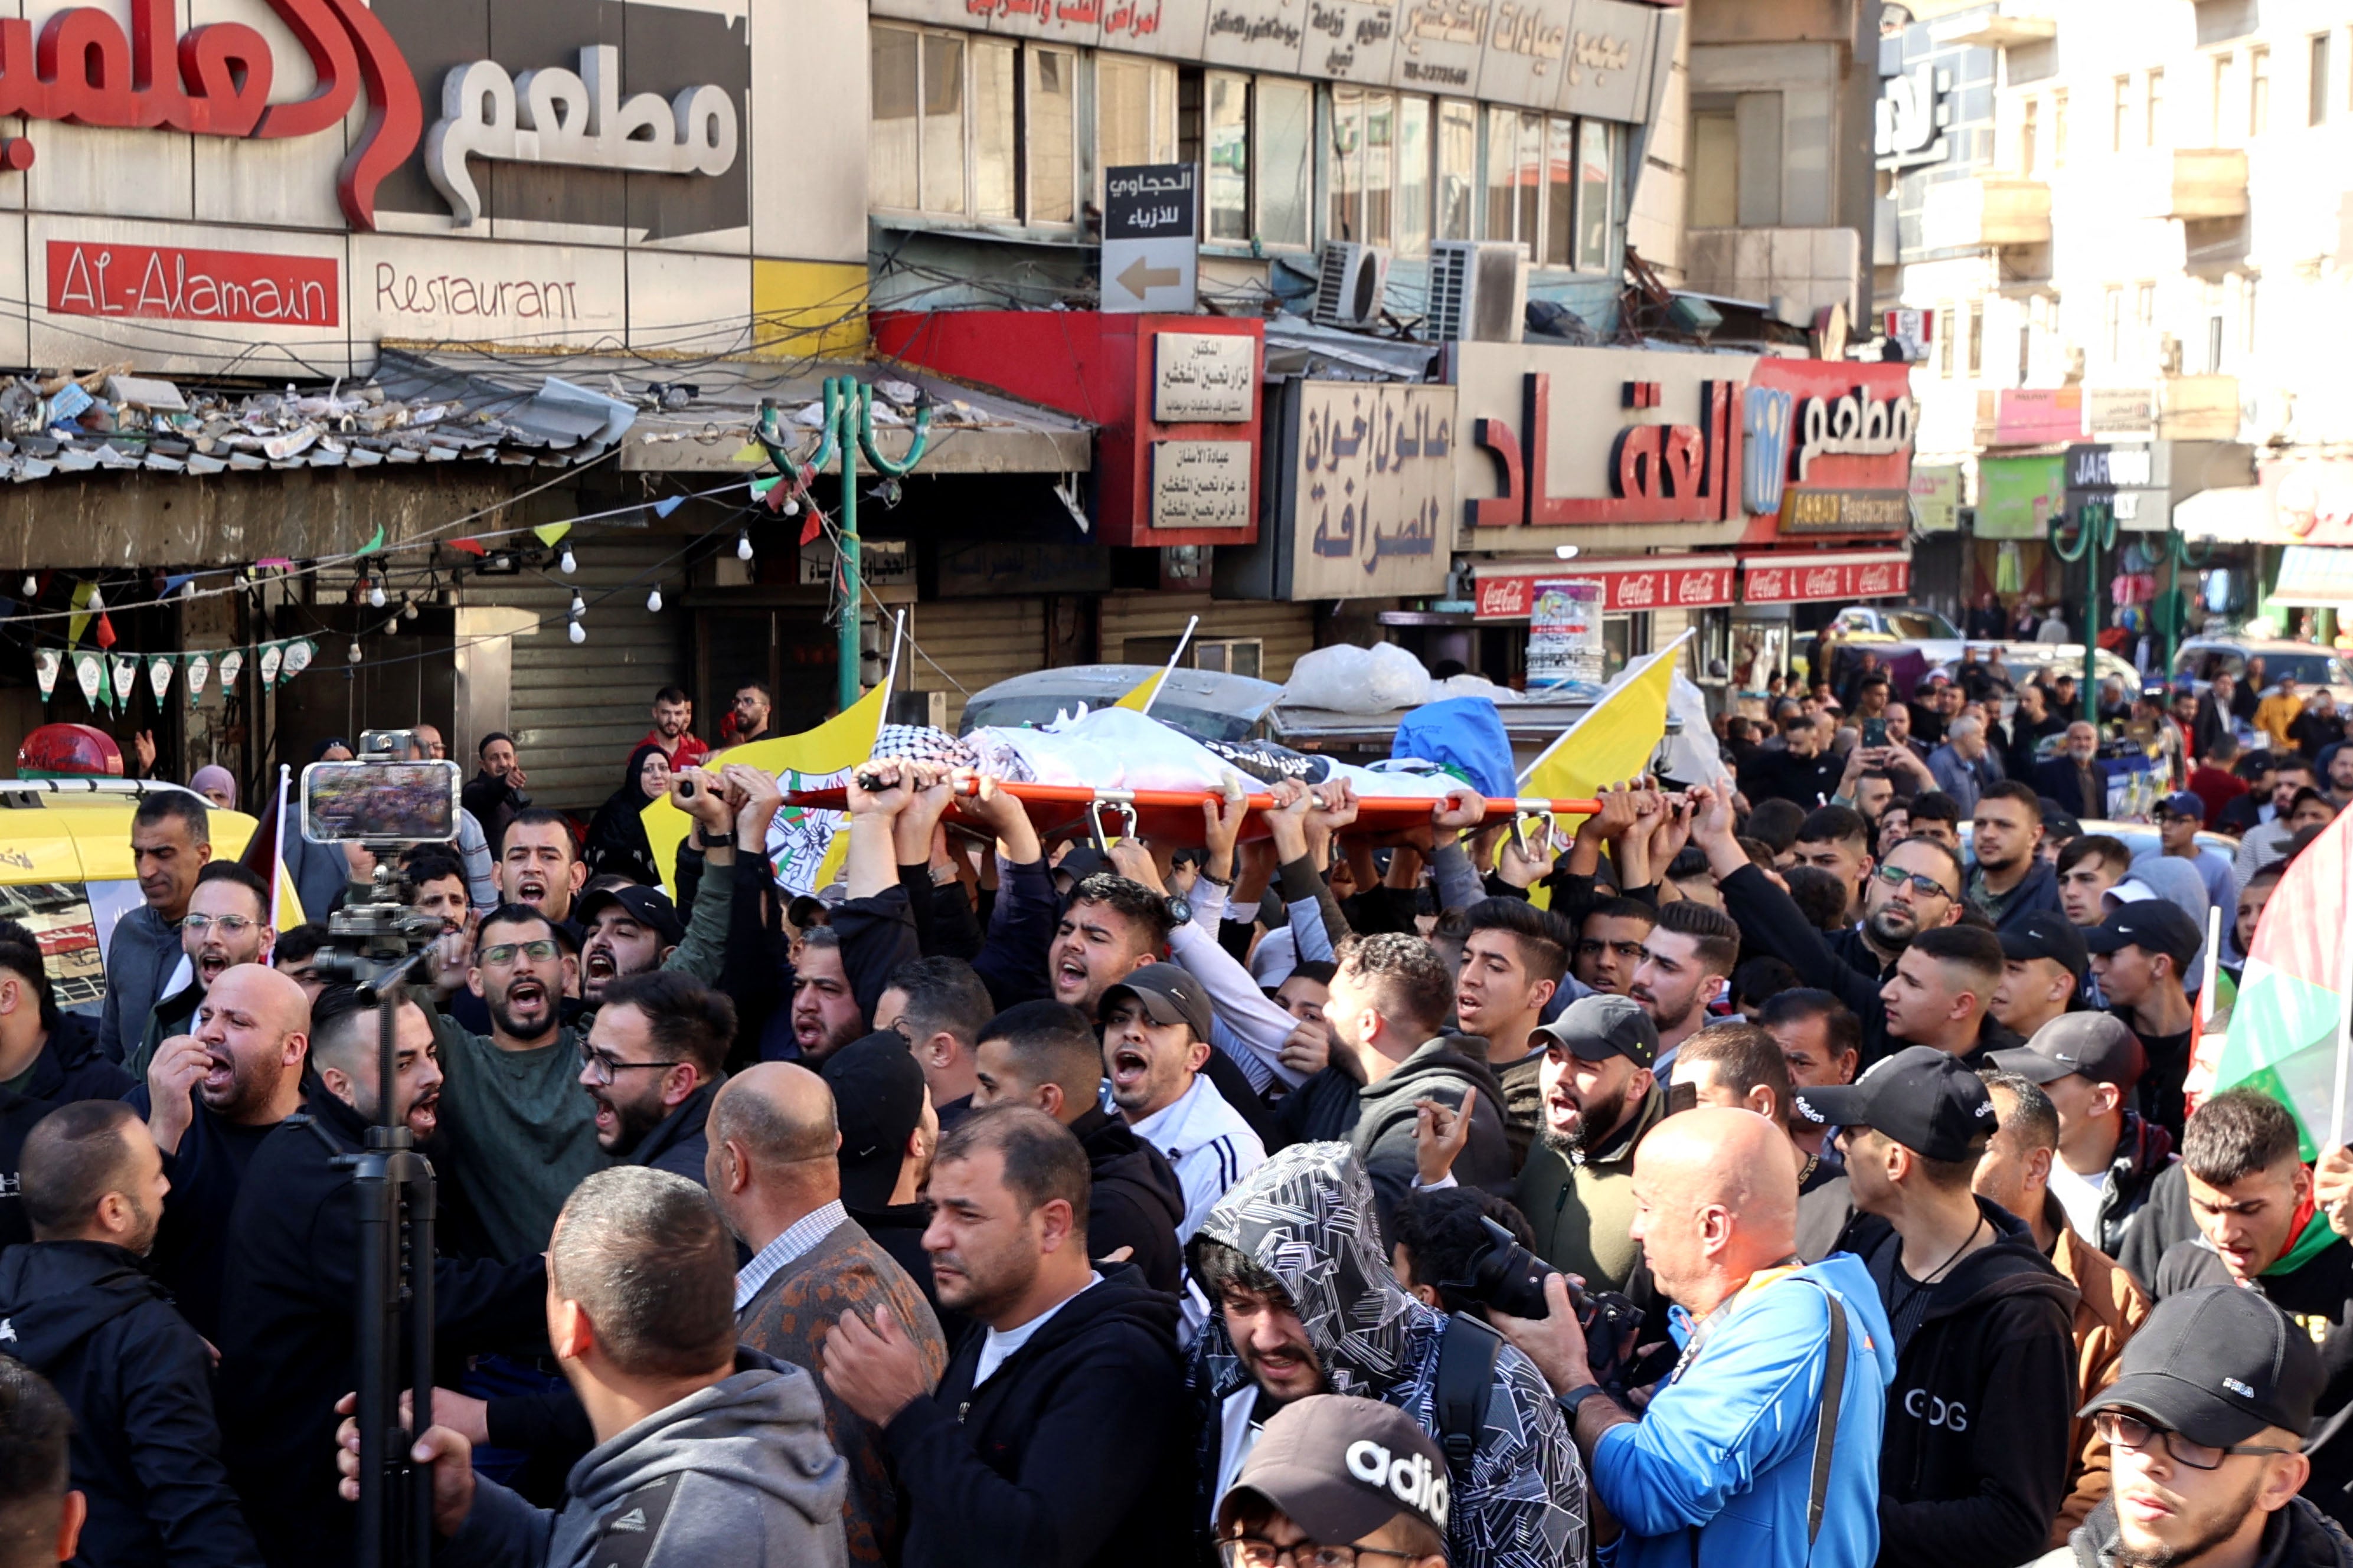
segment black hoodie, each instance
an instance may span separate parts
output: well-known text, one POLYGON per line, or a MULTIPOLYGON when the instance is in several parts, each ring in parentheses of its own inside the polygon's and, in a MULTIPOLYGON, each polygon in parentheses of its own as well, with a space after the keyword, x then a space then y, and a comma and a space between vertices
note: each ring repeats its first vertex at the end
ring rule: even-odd
POLYGON ((71 1485, 88 1495, 90 1508, 75 1561, 90 1568, 258 1564, 261 1560, 222 1463, 206 1347, 131 1252, 101 1242, 59 1241, 15 1247, 0 1258, 0 1344, 52 1382, 75 1416, 70 1448, 71 1485))
MULTIPOLYGON (((356 1386, 355 1321, 360 1240, 352 1171, 336 1161, 363 1148, 366 1128, 357 1112, 313 1081, 303 1114, 276 1127, 254 1154, 230 1217, 216 1400, 230 1470, 267 1562, 276 1568, 332 1568, 352 1559, 356 1513, 337 1496, 333 1441, 336 1400, 356 1386)), ((468 1355, 544 1342, 544 1269, 537 1254, 509 1266, 438 1258, 433 1283, 438 1353, 443 1376, 453 1376, 468 1355)))
POLYGON ((1193 1431, 1176 1339, 1180 1309, 1175 1298, 1149 1287, 1133 1267, 1110 1266, 1098 1282, 1068 1300, 976 1390, 974 1381, 987 1332, 973 1332, 955 1353, 937 1391, 911 1402, 884 1427, 883 1439, 912 1505, 902 1555, 904 1568, 1171 1568, 1192 1562, 1193 1431))
POLYGON ((18 1176, 22 1147, 32 1127, 55 1108, 54 1104, 0 1089, 0 1249, 31 1241, 30 1225, 22 1208, 18 1176))
POLYGON ((25 1082, 16 1090, 26 1097, 59 1105, 78 1100, 121 1098, 137 1082, 132 1074, 102 1054, 97 1024, 84 1014, 64 1013, 51 1030, 25 1082))
POLYGON ((1096 1107, 1090 1110, 1069 1125, 1089 1157, 1092 1182, 1087 1238, 1090 1255, 1101 1258, 1127 1246, 1134 1249, 1128 1257, 1152 1289, 1175 1293, 1182 1286, 1182 1254, 1178 1237, 1186 1210, 1182 1186, 1166 1160, 1157 1150, 1135 1138, 1129 1127, 1096 1107))
POLYGON ((719 1080, 707 1080, 644 1135, 631 1151, 617 1159, 617 1163, 648 1166, 686 1177, 700 1185, 706 1184, 707 1120, 710 1108, 720 1086, 719 1080))
MULTIPOLYGON (((1977 1205, 1999 1237, 1928 1287, 1926 1310, 1906 1338, 1899 1326, 1896 1376, 1890 1384, 1880 1469, 1881 1568, 1976 1568, 2028 1562, 2042 1552, 2066 1490, 2071 1417, 2077 1405, 2073 1314, 2078 1294, 2042 1256, 2024 1224, 1981 1197, 1977 1205)), ((1901 1237, 1885 1221, 1866 1214, 1841 1238, 1869 1267, 1893 1322, 1907 1316, 1915 1286, 1900 1275, 1901 1237)))

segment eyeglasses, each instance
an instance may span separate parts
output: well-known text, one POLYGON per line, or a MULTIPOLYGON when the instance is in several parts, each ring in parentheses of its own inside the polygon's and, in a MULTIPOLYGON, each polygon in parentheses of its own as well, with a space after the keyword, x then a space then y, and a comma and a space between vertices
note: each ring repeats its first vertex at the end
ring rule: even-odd
POLYGON ((1881 866, 1873 873, 1877 879, 1891 889, 1900 889, 1908 882, 1915 896, 1922 898, 1934 897, 1950 900, 1957 896, 1934 879, 1922 875, 1907 873, 1891 866, 1881 866))
POLYGON ((583 1044, 578 1050, 584 1068, 592 1081, 601 1086, 610 1086, 615 1080, 617 1071, 649 1068, 664 1068, 681 1064, 676 1060, 640 1062, 622 1062, 605 1052, 583 1044))
POLYGON ((482 967, 504 967, 512 964, 520 953, 534 961, 544 962, 554 960, 559 954, 558 943, 552 939, 541 939, 521 943, 502 943, 485 948, 479 953, 478 962, 482 967))
POLYGON ((2204 1471, 2218 1470, 2225 1458, 2235 1455, 2285 1455, 2297 1450, 2272 1446, 2246 1445, 2222 1447, 2201 1444, 2121 1410, 2104 1410, 2094 1415, 2094 1429, 2100 1439, 2136 1451, 2160 1446, 2171 1459, 2189 1468, 2204 1471))
POLYGON ((225 937, 235 939, 261 923, 253 918, 237 915, 213 916, 202 914, 189 914, 182 918, 180 929, 201 939, 211 930, 216 927, 225 937))
POLYGON ((1613 952, 1620 958, 1631 962, 1640 962, 1644 951, 1640 942, 1604 942, 1598 939, 1579 939, 1576 951, 1581 956, 1597 956, 1606 951, 1613 952))
POLYGON ((1265 1539, 1246 1536, 1221 1540, 1217 1545, 1222 1568, 1277 1568, 1278 1563, 1289 1563, 1292 1568, 1354 1568, 1359 1556, 1377 1556, 1412 1561, 1416 1554, 1390 1550, 1353 1545, 1328 1545, 1305 1541, 1282 1547, 1265 1539))

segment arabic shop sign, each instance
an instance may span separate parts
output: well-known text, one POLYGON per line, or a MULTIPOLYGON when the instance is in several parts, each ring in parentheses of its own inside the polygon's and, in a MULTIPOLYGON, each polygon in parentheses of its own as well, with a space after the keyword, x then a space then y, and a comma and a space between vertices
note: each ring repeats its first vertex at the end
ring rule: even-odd
MULTIPOLYGON (((421 104, 412 71, 384 26, 364 0, 265 0, 301 45, 316 76, 311 94, 290 103, 268 102, 278 65, 270 45, 257 29, 237 22, 215 22, 179 31, 175 0, 131 0, 129 34, 108 9, 77 5, 50 14, 36 34, 29 18, 0 18, 0 115, 119 129, 162 129, 236 139, 282 140, 341 132, 364 88, 370 106, 342 163, 337 186, 341 207, 353 228, 374 230, 376 187, 416 150, 422 129, 421 104)), ((0 144, 0 164, 20 171, 31 166, 36 149, 21 136, 0 144)))
POLYGON ((1150 450, 1152 526, 1156 529, 1247 528, 1253 521, 1252 496, 1253 443, 1247 440, 1165 440, 1153 442, 1150 450))
POLYGON ((1290 521, 1291 599, 1431 595, 1442 591, 1448 569, 1455 490, 1453 450, 1456 390, 1440 384, 1303 383, 1297 397, 1296 458, 1290 521))
POLYGON ((1949 66, 1941 68, 1925 62, 1912 70, 1886 79, 1874 107, 1873 154, 1879 169, 1900 169, 1944 161, 1949 149, 1945 132, 1951 121, 1952 72, 1949 66))
MULTIPOLYGON (((1700 385, 1698 417, 1693 424, 1631 423, 1616 432, 1605 471, 1610 493, 1599 498, 1560 497, 1551 492, 1552 375, 1545 371, 1525 373, 1522 434, 1502 417, 1479 417, 1472 426, 1472 441, 1493 455, 1502 488, 1496 497, 1469 501, 1466 518, 1474 528, 1672 521, 1721 521, 1739 514, 1726 475, 1736 470, 1739 428, 1731 416, 1738 384, 1708 379, 1700 385)), ((1644 410, 1661 406, 1659 383, 1623 383, 1624 407, 1644 410)))
POLYGON ((1246 422, 1256 416, 1257 340, 1244 335, 1162 332, 1154 335, 1153 419, 1161 424, 1246 422))
POLYGON ((709 83, 682 89, 668 100, 651 92, 621 98, 618 47, 599 44, 578 50, 578 72, 558 68, 533 69, 513 77, 495 60, 477 60, 453 68, 443 80, 441 118, 427 134, 425 160, 428 178, 448 202, 459 227, 471 226, 481 215, 481 197, 467 164, 469 158, 653 174, 721 175, 734 166, 741 133, 733 95, 709 83))

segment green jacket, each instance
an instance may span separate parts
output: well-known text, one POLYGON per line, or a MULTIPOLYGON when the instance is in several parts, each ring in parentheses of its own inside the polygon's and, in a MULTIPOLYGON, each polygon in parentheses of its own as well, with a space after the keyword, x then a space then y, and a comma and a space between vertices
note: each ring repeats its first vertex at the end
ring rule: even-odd
POLYGON ((1622 1290, 1641 1259, 1641 1247, 1629 1235, 1634 1206, 1630 1183, 1635 1149, 1665 1113, 1664 1093, 1654 1083, 1630 1120, 1594 1150, 1571 1158, 1541 1139, 1531 1150, 1519 1179, 1516 1203, 1535 1231, 1536 1252, 1555 1267, 1584 1278, 1592 1289, 1622 1290))

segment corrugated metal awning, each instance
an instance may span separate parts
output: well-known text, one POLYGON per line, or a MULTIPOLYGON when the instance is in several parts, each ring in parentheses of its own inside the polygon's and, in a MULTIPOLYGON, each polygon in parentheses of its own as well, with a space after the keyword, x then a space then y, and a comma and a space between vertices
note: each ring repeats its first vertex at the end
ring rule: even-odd
POLYGON ((2353 605, 2353 549, 2307 545, 2290 545, 2283 551, 2277 585, 2269 596, 2271 603, 2293 606, 2338 606, 2353 605))
POLYGON ((814 454, 821 415, 821 384, 831 375, 851 374, 874 385, 876 442, 887 458, 902 458, 911 442, 913 411, 921 405, 932 408, 931 436, 918 471, 927 474, 1071 473, 1092 469, 1094 426, 1067 415, 900 365, 859 362, 725 360, 682 362, 673 369, 631 355, 552 355, 545 364, 502 356, 386 350, 383 361, 512 398, 530 397, 535 416, 562 415, 567 408, 545 409, 550 384, 629 409, 635 416, 617 466, 625 471, 750 475, 766 468, 768 458, 751 438, 764 401, 774 400, 797 453, 814 454))

